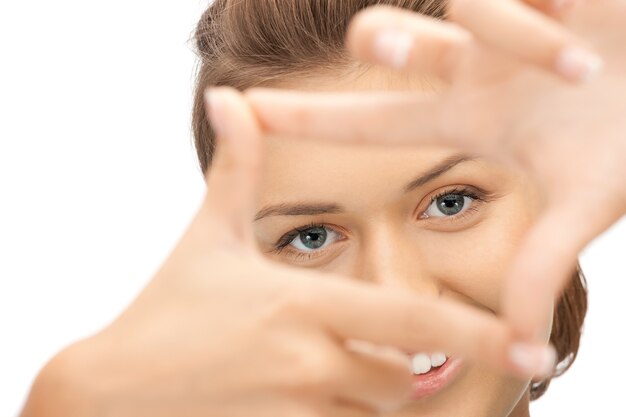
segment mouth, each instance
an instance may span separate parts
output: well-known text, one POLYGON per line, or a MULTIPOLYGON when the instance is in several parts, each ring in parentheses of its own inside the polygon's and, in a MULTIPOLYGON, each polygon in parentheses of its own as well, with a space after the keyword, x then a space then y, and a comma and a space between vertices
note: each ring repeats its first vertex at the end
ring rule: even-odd
POLYGON ((412 355, 411 360, 414 377, 413 382, 412 399, 417 400, 432 396, 441 391, 455 380, 461 370, 462 362, 459 358, 448 357, 443 353, 439 352, 430 354, 420 352, 412 355))

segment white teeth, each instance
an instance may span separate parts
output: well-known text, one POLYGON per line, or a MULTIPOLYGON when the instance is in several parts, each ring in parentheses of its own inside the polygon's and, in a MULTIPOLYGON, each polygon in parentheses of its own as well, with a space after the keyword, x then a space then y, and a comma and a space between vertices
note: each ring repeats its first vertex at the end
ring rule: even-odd
POLYGON ((440 352, 436 352, 430 355, 423 353, 418 353, 413 355, 411 359, 413 373, 419 375, 424 374, 430 371, 432 367, 436 368, 442 366, 447 360, 445 353, 440 352))
POLYGON ((414 374, 424 374, 428 372, 431 368, 431 360, 429 355, 423 353, 419 353, 412 356, 412 368, 414 374))
POLYGON ((445 354, 441 352, 436 352, 430 356, 430 359, 432 367, 439 367, 443 365, 446 361, 447 359, 445 354))

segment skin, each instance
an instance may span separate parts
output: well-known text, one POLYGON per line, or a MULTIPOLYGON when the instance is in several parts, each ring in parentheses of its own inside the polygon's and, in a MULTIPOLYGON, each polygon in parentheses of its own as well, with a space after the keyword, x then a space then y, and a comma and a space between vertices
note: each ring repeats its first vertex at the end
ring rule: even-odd
MULTIPOLYGON (((502 314, 501 294, 507 269, 522 238, 536 216, 539 204, 537 187, 525 176, 492 161, 478 158, 462 162, 441 175, 407 193, 403 189, 418 176, 458 153, 459 149, 448 147, 405 148, 372 146, 352 147, 317 141, 303 141, 296 138, 273 136, 266 141, 265 168, 263 172, 257 214, 265 212, 268 216, 256 220, 254 228, 259 248, 270 260, 299 267, 330 272, 436 299, 448 299, 467 304, 497 316, 502 314), (487 201, 472 201, 465 212, 446 219, 431 202, 432 197, 465 185, 484 190, 487 201), (327 225, 334 232, 320 249, 306 251, 300 236, 279 251, 275 245, 282 237, 295 229, 302 230, 311 225, 327 225), (321 214, 266 213, 274 207, 306 204, 317 206, 341 206, 340 211, 321 214), (428 211, 432 217, 420 219, 420 214, 428 211)), ((468 363, 456 382, 435 396, 417 401, 392 416, 458 416, 522 417, 528 415, 528 382, 491 370, 483 365, 468 363)), ((376 67, 350 75, 318 77, 313 80, 302 80, 288 87, 303 90, 424 90, 425 81, 376 67)), ((545 317, 542 336, 547 340, 551 317, 545 317)))
MULTIPOLYGON (((207 196, 181 240, 145 290, 117 319, 100 332, 61 351, 39 374, 23 412, 23 417, 103 415, 202 416, 239 417, 248 415, 279 417, 406 415, 528 416, 528 376, 545 368, 543 345, 524 345, 530 357, 523 363, 511 361, 512 329, 497 317, 506 306, 500 301, 501 277, 522 234, 536 214, 536 191, 523 176, 486 161, 465 162, 431 183, 404 195, 401 187, 430 165, 449 155, 452 148, 423 148, 419 150, 312 148, 310 143, 268 137, 265 164, 260 152, 262 132, 252 108, 237 93, 222 88, 207 105, 221 144, 207 178, 207 196), (307 200, 311 196, 330 198, 346 207, 346 211, 309 219, 341 225, 348 238, 308 266, 270 252, 271 237, 304 221, 272 217, 252 223, 253 215, 268 205, 295 197, 307 200), (390 345, 405 351, 442 351, 465 358, 468 364, 454 384, 433 398, 407 403, 410 380, 406 355, 390 345), (493 191, 496 197, 454 227, 412 216, 436 189, 470 179, 493 191), (298 179, 299 188, 284 181, 286 177, 298 179), (434 263, 432 259, 444 257, 446 261, 434 263)), ((298 81, 292 88, 364 89, 381 88, 422 90, 426 84, 413 77, 370 72, 351 79, 347 74, 298 81)), ((532 54, 521 43, 509 42, 511 54, 545 66, 546 53, 532 54)), ((543 21, 537 34, 551 47, 568 37, 543 21)), ((547 313, 541 320, 543 341, 547 340, 551 319, 547 313)), ((551 1, 532 1, 533 5, 552 14, 551 1)), ((515 14, 501 20, 516 25, 515 14)))
POLYGON ((353 20, 346 43, 353 54, 364 61, 391 64, 376 53, 377 34, 402 27, 405 35, 415 40, 405 52, 409 56, 402 61, 405 71, 425 72, 445 80, 452 86, 444 94, 390 93, 365 94, 284 92, 259 89, 247 93, 266 131, 272 133, 360 144, 433 145, 457 146, 519 168, 540 184, 543 202, 540 214, 527 234, 508 273, 507 285, 502 295, 507 319, 521 340, 535 340, 541 337, 542 322, 574 270, 578 254, 587 244, 626 214, 626 169, 623 161, 626 156, 625 127, 622 114, 626 91, 623 45, 626 6, 619 0, 584 1, 560 15, 563 26, 574 34, 565 37, 542 25, 546 18, 511 0, 451 0, 451 22, 436 22, 406 11, 383 8, 367 11, 353 20), (554 76, 554 68, 562 68, 561 57, 574 45, 580 48, 582 38, 602 60, 584 54, 588 70, 575 70, 583 84, 572 84, 554 76), (436 62, 425 67, 421 62, 436 62), (536 71, 540 67, 551 71, 536 71))
MULTIPOLYGON (((484 306, 451 297, 438 297, 400 287, 356 280, 341 274, 293 267, 263 257, 257 246, 253 221, 263 194, 261 181, 266 165, 262 154, 263 136, 256 118, 241 94, 224 87, 208 103, 209 113, 218 135, 217 153, 207 176, 207 196, 179 243, 141 294, 118 318, 98 333, 61 351, 44 367, 33 386, 22 416, 68 417, 90 415, 133 416, 244 417, 253 414, 259 417, 360 417, 386 415, 408 404, 412 379, 407 352, 446 352, 492 369, 504 370, 523 379, 535 373, 547 373, 551 364, 536 361, 546 344, 524 346, 531 354, 524 362, 514 361, 511 354, 516 342, 507 326, 484 306)), ((523 392, 523 381, 516 391, 523 392)))

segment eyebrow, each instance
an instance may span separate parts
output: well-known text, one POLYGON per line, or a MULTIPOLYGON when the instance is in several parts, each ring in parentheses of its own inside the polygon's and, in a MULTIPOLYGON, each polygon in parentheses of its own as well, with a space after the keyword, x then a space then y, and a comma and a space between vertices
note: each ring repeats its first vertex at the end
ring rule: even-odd
POLYGON ((281 204, 269 206, 259 211, 255 217, 255 221, 259 220, 265 217, 285 215, 292 216, 317 215, 324 214, 333 214, 340 213, 344 211, 342 207, 336 204, 294 203, 296 204, 281 204))
POLYGON ((413 180, 404 187, 404 192, 407 193, 412 191, 434 180, 458 165, 465 162, 474 161, 478 158, 465 154, 455 154, 445 159, 437 165, 413 180))
MULTIPOLYGON (((255 221, 272 216, 308 216, 324 214, 334 214, 341 213, 345 211, 341 206, 333 203, 298 203, 288 204, 284 203, 275 205, 268 206, 260 210, 255 217, 255 221)), ((434 180, 461 163, 477 159, 466 154, 455 154, 445 159, 435 166, 410 182, 404 188, 404 192, 408 193, 434 180)))

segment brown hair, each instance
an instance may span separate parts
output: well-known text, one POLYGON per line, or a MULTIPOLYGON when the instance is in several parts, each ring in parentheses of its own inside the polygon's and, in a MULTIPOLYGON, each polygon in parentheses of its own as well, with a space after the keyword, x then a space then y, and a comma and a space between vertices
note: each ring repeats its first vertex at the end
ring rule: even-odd
MULTIPOLYGON (((327 69, 336 69, 351 62, 345 50, 343 40, 350 20, 359 10, 378 4, 396 6, 441 19, 445 17, 445 0, 214 0, 198 22, 194 38, 200 60, 196 85, 192 121, 195 144, 202 172, 206 174, 213 156, 215 136, 205 112, 203 93, 208 86, 226 85, 242 90, 255 86, 274 86, 286 81, 327 69)), ((569 368, 577 355, 583 323, 587 308, 587 296, 585 279, 578 266, 570 283, 555 307, 553 327, 550 340, 557 350, 558 364, 552 376, 559 376, 569 368)), ((531 384, 531 399, 539 398, 546 390, 552 378, 548 378, 531 384)))

